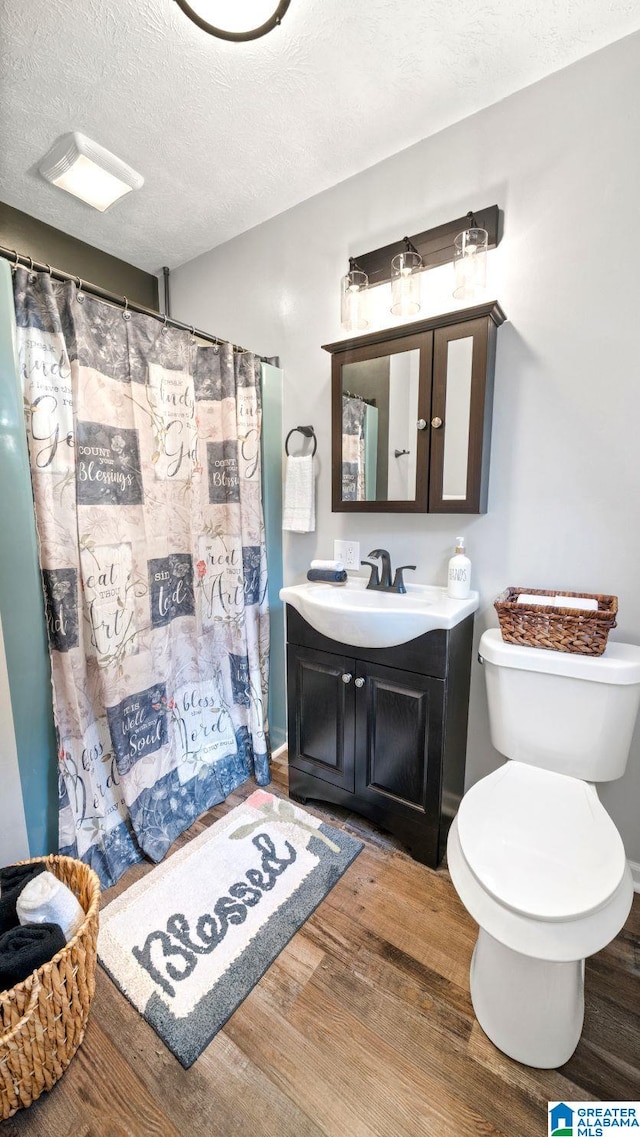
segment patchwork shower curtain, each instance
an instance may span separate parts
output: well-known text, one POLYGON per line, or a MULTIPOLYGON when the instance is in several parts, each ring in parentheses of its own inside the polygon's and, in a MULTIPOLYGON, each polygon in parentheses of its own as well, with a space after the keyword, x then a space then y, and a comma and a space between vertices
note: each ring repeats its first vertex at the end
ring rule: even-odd
POLYGON ((221 801, 253 772, 260 786, 270 780, 266 724, 268 648, 267 583, 260 466, 260 363, 252 353, 235 354, 230 346, 199 347, 188 332, 168 327, 150 317, 121 310, 83 293, 75 286, 18 268, 14 276, 17 332, 51 659, 54 709, 59 741, 60 851, 91 863, 107 887, 144 854, 156 862, 201 812, 221 801))

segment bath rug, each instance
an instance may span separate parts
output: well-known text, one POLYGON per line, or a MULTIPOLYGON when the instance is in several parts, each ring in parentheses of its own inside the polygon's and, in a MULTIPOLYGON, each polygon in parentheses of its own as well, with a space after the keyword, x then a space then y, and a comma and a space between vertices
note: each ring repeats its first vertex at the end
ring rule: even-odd
POLYGON ((362 849, 362 842, 325 824, 291 802, 259 790, 131 887, 101 911, 98 945, 99 961, 119 988, 146 1019, 185 1068, 190 1067, 362 849))

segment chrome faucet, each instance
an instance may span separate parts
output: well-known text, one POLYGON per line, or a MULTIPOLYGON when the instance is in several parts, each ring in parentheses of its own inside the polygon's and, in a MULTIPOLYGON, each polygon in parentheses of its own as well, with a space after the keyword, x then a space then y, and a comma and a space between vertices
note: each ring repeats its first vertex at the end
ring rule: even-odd
POLYGON ((370 578, 366 588, 372 590, 384 591, 402 594, 406 593, 406 587, 403 576, 405 570, 415 570, 416 565, 407 565, 397 568, 392 583, 391 578, 391 560, 389 552, 383 549, 374 549, 368 554, 368 558, 374 558, 381 561, 381 577, 379 573, 379 569, 374 560, 367 559, 361 561, 361 565, 367 565, 371 570, 370 578))

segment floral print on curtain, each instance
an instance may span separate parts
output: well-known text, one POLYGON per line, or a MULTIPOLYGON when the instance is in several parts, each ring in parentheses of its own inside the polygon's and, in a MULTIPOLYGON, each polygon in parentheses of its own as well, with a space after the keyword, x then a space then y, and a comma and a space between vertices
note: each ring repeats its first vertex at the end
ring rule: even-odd
POLYGON ((159 861, 180 832, 254 773, 259 786, 270 781, 266 723, 268 651, 267 581, 260 466, 260 363, 252 353, 234 354, 230 346, 200 347, 188 332, 163 326, 161 321, 113 307, 49 276, 15 270, 17 333, 52 668, 54 710, 59 740, 60 851, 89 862, 107 887, 144 855, 159 861))

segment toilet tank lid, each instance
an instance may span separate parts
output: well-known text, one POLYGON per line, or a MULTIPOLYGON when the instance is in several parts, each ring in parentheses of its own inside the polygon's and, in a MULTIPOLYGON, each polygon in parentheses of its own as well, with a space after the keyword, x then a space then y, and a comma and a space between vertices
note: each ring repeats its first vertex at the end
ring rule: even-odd
POLYGON ((517 645, 505 642, 499 629, 493 628, 484 632, 479 643, 479 655, 481 659, 498 666, 559 675, 596 682, 618 685, 640 684, 640 646, 610 641, 603 655, 597 657, 517 645))

